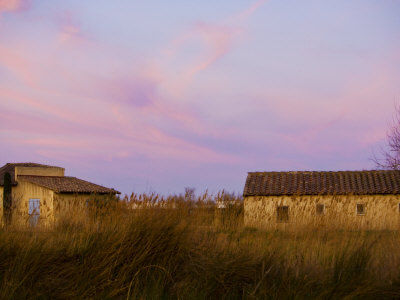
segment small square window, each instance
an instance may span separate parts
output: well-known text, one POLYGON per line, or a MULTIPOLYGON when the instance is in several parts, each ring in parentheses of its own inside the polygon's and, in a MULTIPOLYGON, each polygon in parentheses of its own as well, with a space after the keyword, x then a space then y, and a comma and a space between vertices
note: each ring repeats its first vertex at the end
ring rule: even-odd
POLYGON ((316 214, 319 215, 323 215, 325 211, 325 205, 323 204, 317 204, 316 207, 316 214))
POLYGON ((356 204, 356 209, 357 215, 365 215, 365 204, 356 204))
POLYGON ((277 209, 277 222, 288 222, 289 220, 289 207, 287 206, 278 206, 277 209))

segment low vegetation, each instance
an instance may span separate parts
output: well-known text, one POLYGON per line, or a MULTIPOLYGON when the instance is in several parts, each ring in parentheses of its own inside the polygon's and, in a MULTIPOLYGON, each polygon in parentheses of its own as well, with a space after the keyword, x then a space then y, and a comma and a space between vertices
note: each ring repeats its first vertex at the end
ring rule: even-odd
POLYGON ((265 231, 244 227, 243 222, 243 207, 240 197, 220 194, 214 197, 204 195, 196 199, 191 195, 162 198, 157 195, 133 195, 129 198, 118 202, 96 203, 76 210, 73 206, 61 216, 52 228, 15 228, 11 226, 0 231, 0 299, 241 299, 391 299, 400 297, 400 234, 393 231, 352 231, 318 229, 314 227, 285 231, 265 231), (217 209, 214 202, 225 198, 226 208, 217 209))

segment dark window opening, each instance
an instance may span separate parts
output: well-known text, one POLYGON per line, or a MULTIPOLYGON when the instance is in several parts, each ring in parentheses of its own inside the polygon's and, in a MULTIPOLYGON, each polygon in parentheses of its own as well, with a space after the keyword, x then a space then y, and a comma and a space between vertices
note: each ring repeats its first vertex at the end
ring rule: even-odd
POLYGON ((289 207, 287 206, 278 206, 277 209, 277 221, 280 222, 288 222, 289 220, 289 207))
POLYGON ((316 214, 319 215, 323 215, 325 210, 325 205, 323 204, 317 204, 316 207, 316 214))
POLYGON ((356 204, 356 207, 357 215, 365 215, 365 205, 363 204, 356 204))

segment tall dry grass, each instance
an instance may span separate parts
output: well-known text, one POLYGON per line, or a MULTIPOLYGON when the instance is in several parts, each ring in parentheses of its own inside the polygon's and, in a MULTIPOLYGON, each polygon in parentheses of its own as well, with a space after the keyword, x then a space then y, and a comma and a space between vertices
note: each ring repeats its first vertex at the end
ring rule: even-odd
POLYGON ((132 195, 130 201, 101 201, 88 206, 73 205, 61 213, 54 227, 18 229, 10 227, 0 232, 0 299, 250 299, 391 299, 400 297, 400 237, 398 232, 386 231, 349 231, 312 228, 286 231, 264 231, 244 227, 242 199, 220 194, 215 197, 204 195, 196 199, 174 196, 163 198, 157 195, 132 195), (216 211, 213 202, 224 197, 231 202, 225 209, 216 211))

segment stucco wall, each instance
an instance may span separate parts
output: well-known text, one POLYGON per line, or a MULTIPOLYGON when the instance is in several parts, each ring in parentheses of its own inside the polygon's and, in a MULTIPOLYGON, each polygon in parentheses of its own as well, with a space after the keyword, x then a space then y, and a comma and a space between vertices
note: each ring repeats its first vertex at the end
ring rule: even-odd
POLYGON ((266 228, 276 228, 295 227, 311 225, 326 227, 353 228, 384 229, 399 229, 400 213, 399 211, 400 195, 341 195, 339 196, 279 196, 257 197, 245 197, 244 202, 244 219, 245 225, 250 226, 266 228), (277 206, 289 206, 289 222, 277 222, 277 206), (356 206, 357 203, 365 205, 365 215, 357 215, 356 206), (317 215, 316 208, 317 203, 325 205, 324 215, 317 215))
POLYGON ((66 210, 70 208, 71 207, 85 207, 88 200, 105 200, 111 196, 107 195, 87 194, 62 193, 54 193, 54 207, 56 211, 61 210, 66 210))
POLYGON ((43 225, 50 224, 53 220, 53 198, 54 192, 46 188, 21 180, 19 180, 18 185, 12 188, 13 201, 13 224, 18 225, 24 225, 29 223, 29 199, 40 199, 40 216, 39 223, 43 225))
POLYGON ((64 176, 64 168, 54 167, 15 167, 15 178, 17 181, 17 176, 20 175, 26 175, 45 176, 64 176))
POLYGON ((54 198, 54 217, 56 221, 60 220, 67 219, 71 221, 71 218, 81 218, 85 216, 86 206, 86 201, 90 198, 90 194, 79 194, 59 193, 55 193, 54 198))
POLYGON ((73 194, 63 193, 59 194, 55 193, 54 198, 54 216, 56 221, 60 221, 62 225, 65 219, 66 220, 71 223, 78 222, 85 222, 93 220, 92 218, 99 214, 103 213, 102 206, 110 200, 110 195, 84 194, 73 194))
MULTIPOLYGON (((87 209, 86 201, 96 198, 97 201, 107 200, 109 195, 80 194, 58 193, 46 188, 23 180, 24 179, 19 178, 18 185, 12 187, 13 214, 12 219, 12 224, 18 226, 25 226, 29 224, 29 199, 40 199, 40 212, 39 225, 50 225, 65 213, 70 217, 73 214, 80 214, 84 217, 87 209)), ((0 187, 0 218, 1 224, 4 224, 3 215, 3 187, 0 187)))

